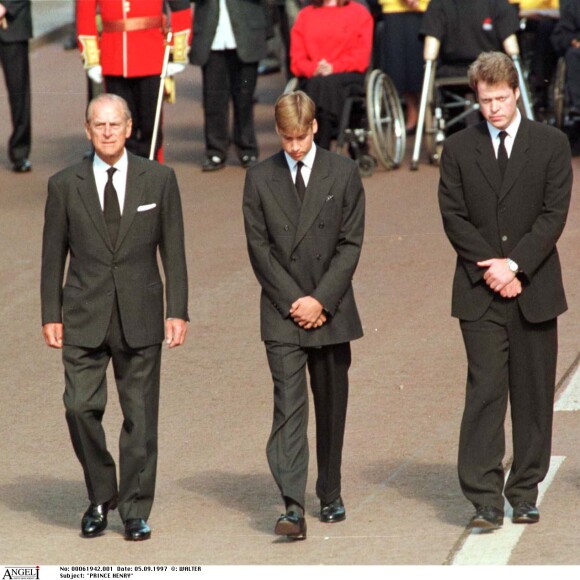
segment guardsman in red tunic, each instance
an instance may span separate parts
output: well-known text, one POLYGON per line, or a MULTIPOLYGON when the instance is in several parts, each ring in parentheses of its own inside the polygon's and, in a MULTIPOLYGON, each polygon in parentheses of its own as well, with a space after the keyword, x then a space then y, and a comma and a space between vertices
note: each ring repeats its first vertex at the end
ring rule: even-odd
MULTIPOLYGON (((76 0, 77 36, 84 64, 90 78, 98 82, 104 80, 106 91, 123 97, 128 103, 132 114, 133 132, 126 144, 129 151, 144 157, 149 156, 153 134, 156 109, 165 48, 166 33, 170 25, 173 33, 171 52, 173 57, 168 70, 169 77, 185 69, 191 38, 192 14, 190 0, 166 0, 171 12, 169 19, 164 12, 164 0, 76 0), (97 13, 101 16, 102 30, 99 36, 96 19, 97 13)), ((156 145, 156 159, 162 160, 162 137, 160 128, 156 145)))

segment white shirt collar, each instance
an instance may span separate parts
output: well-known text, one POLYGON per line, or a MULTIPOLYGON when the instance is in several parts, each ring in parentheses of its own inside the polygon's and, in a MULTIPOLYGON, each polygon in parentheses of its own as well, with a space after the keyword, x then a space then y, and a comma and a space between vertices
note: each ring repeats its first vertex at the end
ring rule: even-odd
MULTIPOLYGON (((312 169, 316 154, 316 146, 314 142, 311 148, 301 161, 309 171, 312 169)), ((298 161, 295 160, 289 155, 284 151, 284 154, 288 165, 292 173, 296 170, 296 168, 298 161)))
MULTIPOLYGON (((516 109, 516 114, 514 118, 510 124, 505 130, 508 135, 513 141, 515 138, 521 122, 521 114, 519 110, 520 109, 516 109)), ((498 139, 499 133, 502 131, 494 126, 488 121, 487 124, 489 132, 493 140, 498 139)))
MULTIPOLYGON (((122 157, 114 164, 114 167, 120 172, 126 173, 128 166, 128 157, 126 149, 124 149, 122 157)), ((93 161, 93 169, 96 171, 101 171, 105 172, 109 169, 110 165, 104 161, 95 153, 93 161)))

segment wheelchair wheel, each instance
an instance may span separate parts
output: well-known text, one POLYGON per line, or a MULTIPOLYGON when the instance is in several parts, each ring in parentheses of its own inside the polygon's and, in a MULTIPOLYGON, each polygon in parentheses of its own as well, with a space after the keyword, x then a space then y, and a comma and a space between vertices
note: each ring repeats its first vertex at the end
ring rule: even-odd
POLYGON ((566 72, 566 65, 565 58, 561 57, 558 61, 554 80, 553 91, 554 122, 556 127, 563 130, 565 118, 565 94, 566 72))
POLYGON ((375 158, 367 154, 362 154, 357 160, 359 171, 362 177, 368 177, 372 176, 373 172, 377 165, 375 158))
POLYGON ((404 116, 397 92, 390 78, 378 69, 372 71, 369 77, 366 90, 366 105, 368 122, 371 139, 376 156, 382 165, 388 170, 396 168, 401 164, 405 152, 406 136, 404 116))

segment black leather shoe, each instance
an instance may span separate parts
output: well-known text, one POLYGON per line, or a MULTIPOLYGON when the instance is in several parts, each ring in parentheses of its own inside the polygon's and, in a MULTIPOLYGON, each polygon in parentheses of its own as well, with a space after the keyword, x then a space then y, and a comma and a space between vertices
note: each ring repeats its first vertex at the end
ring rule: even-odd
POLYGON ((282 514, 278 519, 276 523, 274 532, 278 535, 284 535, 293 540, 301 540, 306 539, 306 518, 295 511, 290 511, 285 514, 282 514))
POLYGON ((526 524, 537 523, 540 518, 539 509, 532 503, 523 501, 516 503, 513 507, 513 512, 512 519, 513 523, 522 524, 526 524))
POLYGON ((504 515, 502 511, 492 506, 484 506, 477 508, 476 513, 472 518, 469 524, 468 528, 478 528, 486 530, 492 530, 499 529, 503 524, 504 515))
POLYGON ((151 535, 151 529, 145 520, 141 518, 133 518, 125 520, 125 531, 124 535, 126 540, 135 541, 140 541, 149 539, 151 535))
POLYGON ((14 163, 12 168, 13 172, 18 173, 26 173, 31 171, 32 170, 32 166, 29 160, 25 158, 25 159, 18 161, 14 163))
POLYGON ((346 516, 345 508, 341 496, 330 503, 326 505, 321 504, 320 521, 324 523, 336 523, 345 520, 346 516))
POLYGON ((256 165, 258 161, 256 156, 254 155, 243 155, 240 160, 243 167, 246 169, 253 166, 254 165, 256 165))
POLYGON ((216 155, 206 158, 202 166, 202 171, 207 172, 216 171, 225 168, 225 160, 216 155))
POLYGON ((107 516, 109 511, 114 510, 117 506, 117 498, 116 496, 107 502, 97 505, 91 503, 89 507, 83 516, 81 524, 82 535, 85 537, 94 537, 102 533, 107 528, 107 516))

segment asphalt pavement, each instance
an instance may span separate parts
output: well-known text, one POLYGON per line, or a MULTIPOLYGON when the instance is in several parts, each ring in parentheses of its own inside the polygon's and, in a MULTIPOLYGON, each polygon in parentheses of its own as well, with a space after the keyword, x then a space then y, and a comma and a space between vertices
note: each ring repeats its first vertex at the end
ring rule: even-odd
MULTIPOLYGON (((190 285, 190 331, 184 347, 163 353, 159 467, 156 500, 151 517, 152 540, 141 543, 125 543, 118 514, 112 513, 106 534, 90 541, 80 537, 79 522, 87 503, 82 474, 69 441, 62 402, 63 376, 59 353, 44 347, 40 330, 39 272, 43 211, 48 176, 82 158, 88 144, 82 130, 87 85, 77 51, 64 51, 61 32, 37 42, 31 54, 33 97, 33 171, 25 176, 12 174, 4 145, 9 135, 7 95, 0 87, 0 230, 0 310, 2 317, 0 396, 0 564, 82 564, 321 565, 438 566, 472 562, 470 553, 481 554, 489 538, 465 530, 473 509, 462 496, 456 476, 456 456, 465 385, 465 355, 457 322, 450 317, 450 290, 455 256, 443 232, 436 199, 438 170, 423 161, 418 172, 409 172, 408 163, 391 173, 381 169, 364 181, 367 197, 367 225, 363 253, 354 283, 366 337, 354 343, 343 472, 343 495, 347 509, 347 521, 331 526, 318 523, 313 460, 307 492, 308 540, 292 544, 273 535, 273 525, 282 507, 264 455, 272 414, 272 388, 263 346, 259 341, 258 288, 246 255, 241 209, 244 172, 232 151, 227 168, 215 174, 202 173, 203 141, 200 71, 193 66, 177 77, 178 103, 165 108, 165 159, 177 172, 183 201, 190 285)), ((494 533, 488 564, 572 566, 573 572, 580 563, 580 535, 574 523, 580 518, 580 414, 576 411, 555 411, 553 471, 543 490, 540 523, 514 532, 512 525, 494 533)), ((579 185, 575 184, 569 221, 559 244, 570 310, 560 318, 559 398, 573 384, 580 351, 579 185)), ((285 82, 279 74, 259 78, 256 124, 262 159, 278 150, 271 109, 285 82)), ((105 423, 112 450, 122 422, 112 379, 105 423)), ((50 0, 35 0, 49 9, 50 0)), ((506 466, 511 457, 508 437, 506 466)))

